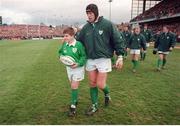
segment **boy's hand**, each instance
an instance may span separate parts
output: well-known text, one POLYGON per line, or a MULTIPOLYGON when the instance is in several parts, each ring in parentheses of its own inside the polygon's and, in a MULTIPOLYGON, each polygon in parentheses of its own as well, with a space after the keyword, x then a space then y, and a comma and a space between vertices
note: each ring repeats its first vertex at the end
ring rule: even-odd
POLYGON ((78 64, 74 64, 70 66, 73 70, 75 68, 78 67, 78 64))

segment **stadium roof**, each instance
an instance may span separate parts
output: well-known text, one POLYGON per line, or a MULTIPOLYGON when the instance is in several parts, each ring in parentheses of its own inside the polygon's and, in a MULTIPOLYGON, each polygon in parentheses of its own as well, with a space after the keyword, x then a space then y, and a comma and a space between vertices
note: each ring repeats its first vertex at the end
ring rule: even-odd
POLYGON ((162 1, 164 0, 132 0, 131 11, 131 19, 132 19, 138 15, 149 9, 157 4, 162 1))

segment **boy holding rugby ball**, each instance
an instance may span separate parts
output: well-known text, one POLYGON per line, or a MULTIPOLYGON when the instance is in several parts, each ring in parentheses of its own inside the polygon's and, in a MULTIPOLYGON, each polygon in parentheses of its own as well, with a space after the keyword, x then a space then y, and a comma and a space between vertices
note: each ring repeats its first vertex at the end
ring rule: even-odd
POLYGON ((70 66, 66 66, 67 73, 71 86, 71 103, 69 112, 68 116, 75 116, 76 112, 76 109, 78 101, 78 88, 80 81, 84 79, 84 66, 86 62, 86 55, 85 50, 82 44, 74 38, 75 34, 75 32, 73 28, 71 27, 67 27, 63 32, 64 36, 63 41, 64 39, 64 42, 59 51, 59 57, 64 56, 69 56, 73 58, 75 62, 74 64, 70 66))

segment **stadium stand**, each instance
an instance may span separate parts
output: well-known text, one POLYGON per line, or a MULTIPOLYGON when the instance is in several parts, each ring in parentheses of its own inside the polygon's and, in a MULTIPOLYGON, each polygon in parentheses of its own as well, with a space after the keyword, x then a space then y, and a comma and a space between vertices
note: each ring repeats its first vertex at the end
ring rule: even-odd
POLYGON ((61 37, 62 35, 63 28, 58 26, 56 27, 52 27, 44 25, 23 25, 15 24, 13 25, 4 25, 0 26, 0 32, 1 30, 0 38, 3 39, 28 39, 37 38, 50 39, 54 37, 61 37))
POLYGON ((165 0, 161 1, 161 2, 157 4, 153 7, 141 14, 132 19, 131 22, 136 21, 138 21, 148 19, 158 19, 165 16, 166 17, 176 16, 176 15, 180 13, 180 4, 179 0, 165 0))
POLYGON ((143 13, 138 15, 130 21, 130 24, 139 23, 142 27, 144 24, 148 24, 148 26, 154 33, 155 34, 160 31, 162 30, 162 26, 167 24, 172 32, 176 33, 177 37, 177 41, 180 42, 180 1, 178 0, 163 0, 151 8, 147 10, 143 13))

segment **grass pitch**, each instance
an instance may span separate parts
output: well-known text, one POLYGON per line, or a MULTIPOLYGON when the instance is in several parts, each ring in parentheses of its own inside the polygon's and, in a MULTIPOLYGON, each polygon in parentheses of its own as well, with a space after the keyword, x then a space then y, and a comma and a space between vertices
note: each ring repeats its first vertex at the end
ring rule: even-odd
POLYGON ((140 63, 137 73, 133 74, 131 70, 132 65, 129 57, 124 63, 124 67, 122 71, 114 70, 109 74, 107 82, 110 88, 112 101, 111 105, 106 108, 103 105, 103 93, 99 90, 99 110, 97 114, 91 117, 84 116, 84 112, 90 104, 90 98, 87 78, 81 82, 79 89, 79 103, 77 111, 77 116, 74 118, 67 117, 67 112, 70 101, 70 86, 67 77, 65 68, 63 64, 59 63, 58 58, 58 51, 60 44, 60 42, 56 40, 41 40, 33 41, 28 40, 24 41, 0 41, 0 124, 180 124, 180 49, 175 49, 168 57, 167 64, 167 68, 161 72, 156 72, 154 71, 156 64, 157 56, 152 55, 152 49, 149 49, 146 60, 140 63))

